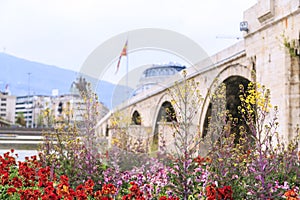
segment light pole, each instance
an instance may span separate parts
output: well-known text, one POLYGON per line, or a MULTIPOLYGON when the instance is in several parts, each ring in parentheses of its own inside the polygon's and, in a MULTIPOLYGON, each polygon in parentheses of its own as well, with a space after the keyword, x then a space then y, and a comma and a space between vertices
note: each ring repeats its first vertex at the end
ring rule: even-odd
POLYGON ((26 73, 28 74, 28 91, 27 100, 27 104, 26 108, 27 106, 26 113, 27 111, 26 120, 26 128, 30 127, 29 126, 29 103, 30 89, 30 77, 31 73, 30 72, 26 73))

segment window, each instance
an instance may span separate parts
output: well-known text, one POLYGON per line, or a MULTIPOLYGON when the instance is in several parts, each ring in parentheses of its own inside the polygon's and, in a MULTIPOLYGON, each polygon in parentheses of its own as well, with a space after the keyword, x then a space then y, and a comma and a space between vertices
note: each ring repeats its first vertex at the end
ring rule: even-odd
POLYGON ((153 70, 150 70, 150 76, 155 76, 156 74, 155 70, 151 69, 153 70))
POLYGON ((1 98, 1 101, 6 101, 6 98, 1 98))
POLYGON ((150 70, 149 69, 145 71, 147 72, 145 73, 147 78, 148 77, 150 76, 150 70))
POLYGON ((24 107, 19 107, 15 109, 25 109, 25 105, 24 107))
POLYGON ((159 75, 162 75, 160 76, 165 75, 164 72, 164 70, 163 69, 159 69, 159 75))
POLYGON ((1 106, 6 106, 6 103, 1 103, 1 106))

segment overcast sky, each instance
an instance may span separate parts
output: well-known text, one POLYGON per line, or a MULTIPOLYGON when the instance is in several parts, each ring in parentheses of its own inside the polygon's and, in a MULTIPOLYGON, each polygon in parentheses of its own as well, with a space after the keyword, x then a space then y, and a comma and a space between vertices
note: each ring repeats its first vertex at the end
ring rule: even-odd
POLYGON ((196 42, 210 55, 215 53, 236 42, 235 37, 241 37, 242 33, 239 30, 239 24, 243 19, 243 11, 249 8, 255 4, 258 0, 160 0, 65 0, 28 0, 24 1, 18 0, 0 0, 0 52, 4 52, 26 59, 75 70, 79 70, 84 61, 94 49, 110 38, 123 32, 141 28, 159 28, 168 29, 183 34, 196 42))

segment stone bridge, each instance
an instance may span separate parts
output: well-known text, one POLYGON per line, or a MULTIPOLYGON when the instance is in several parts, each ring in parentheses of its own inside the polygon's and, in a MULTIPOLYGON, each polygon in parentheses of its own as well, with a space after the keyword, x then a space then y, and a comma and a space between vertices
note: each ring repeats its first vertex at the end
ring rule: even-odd
MULTIPOLYGON (((300 120, 300 75, 299 66, 300 4, 300 0, 258 0, 258 3, 244 12, 244 21, 248 24, 244 32, 244 40, 210 57, 187 69, 187 80, 192 79, 199 83, 198 88, 203 99, 197 108, 197 112, 193 118, 191 124, 194 133, 203 138, 207 133, 208 116, 211 115, 211 94, 215 91, 216 87, 223 83, 227 86, 226 93, 226 108, 236 107, 239 91, 239 84, 247 85, 250 81, 259 82, 271 90, 271 104, 279 106, 279 127, 278 131, 284 141, 288 141, 296 132, 296 127, 300 120)), ((177 117, 169 118, 165 112, 166 109, 171 110, 176 115, 179 111, 173 108, 172 103, 173 98, 169 91, 174 85, 175 81, 179 82, 183 80, 182 76, 177 76, 172 78, 160 86, 148 90, 130 99, 112 111, 99 122, 97 126, 97 131, 99 136, 108 138, 109 145, 113 142, 115 132, 120 131, 120 127, 126 127, 126 133, 135 137, 142 137, 151 138, 152 148, 157 149, 156 145, 160 145, 159 138, 164 134, 169 139, 171 133, 169 124, 177 117), (122 124, 117 127, 115 123, 117 121, 122 124)), ((172 141, 167 139, 167 143, 172 143, 172 141)))

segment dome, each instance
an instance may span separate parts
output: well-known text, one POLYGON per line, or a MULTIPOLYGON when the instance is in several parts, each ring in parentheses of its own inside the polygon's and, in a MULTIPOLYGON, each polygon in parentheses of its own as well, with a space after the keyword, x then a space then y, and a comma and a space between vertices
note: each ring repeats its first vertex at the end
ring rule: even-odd
POLYGON ((140 79, 138 87, 134 92, 133 95, 134 96, 160 83, 165 81, 168 78, 176 74, 182 70, 186 68, 186 67, 177 63, 171 63, 173 62, 166 64, 159 64, 153 65, 149 68, 144 71, 140 79))

